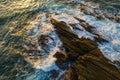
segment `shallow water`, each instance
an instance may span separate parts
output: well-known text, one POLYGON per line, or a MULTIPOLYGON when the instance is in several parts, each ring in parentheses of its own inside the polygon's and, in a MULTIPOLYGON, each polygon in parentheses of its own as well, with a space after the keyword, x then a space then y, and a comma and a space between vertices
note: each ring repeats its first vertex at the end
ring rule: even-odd
MULTIPOLYGON (((70 27, 79 37, 83 37, 92 39, 93 41, 95 35, 86 31, 84 28, 79 25, 79 21, 75 20, 74 17, 78 17, 84 20, 88 23, 96 28, 95 31, 100 34, 106 39, 110 42, 106 43, 102 43, 102 44, 98 43, 101 50, 106 57, 111 60, 116 60, 120 61, 120 24, 110 20, 106 19, 104 19, 100 20, 95 17, 89 15, 83 14, 85 13, 80 12, 80 2, 88 5, 92 7, 98 7, 98 4, 94 4, 94 6, 89 2, 85 2, 81 0, 52 0, 20 0, 22 1, 16 0, 0 0, 0 29, 0 55, 1 59, 0 60, 6 61, 5 57, 7 57, 11 55, 17 55, 15 54, 22 56, 25 61, 27 64, 23 66, 23 63, 20 69, 21 70, 25 70, 21 68, 22 67, 30 68, 31 69, 26 69, 26 71, 20 73, 18 69, 19 69, 19 66, 15 66, 20 64, 18 63, 21 58, 18 57, 18 62, 16 62, 13 66, 15 67, 9 67, 9 64, 6 64, 8 67, 0 66, 0 71, 3 72, 9 73, 8 75, 4 74, 6 73, 0 74, 0 80, 9 80, 9 78, 12 80, 49 80, 51 70, 57 70, 62 73, 59 76, 65 72, 65 71, 58 68, 55 63, 56 59, 53 56, 57 51, 64 50, 64 49, 60 40, 59 39, 58 35, 55 33, 53 25, 49 22, 51 17, 56 19, 60 21, 64 21, 68 24, 76 24, 76 26, 81 30, 72 29, 74 28, 70 27), (39 42, 39 37, 44 34, 43 38, 44 40, 44 36, 47 43, 48 44, 44 45, 39 42), (11 77, 10 73, 15 73, 15 77, 11 77), (76 5, 71 5, 71 1, 74 4, 76 5), (15 69, 16 73, 11 71, 14 71, 15 69), (6 69, 10 68, 9 71, 6 69), (33 69, 33 71, 29 71, 32 69, 33 69)), ((14 60, 14 56, 13 58, 7 59, 11 60, 9 61, 14 60)), ((0 63, 0 65, 3 65, 4 61, 3 63, 0 63)), ((114 8, 116 9, 120 9, 116 7, 114 8)), ((115 7, 112 5, 110 6, 115 7)))

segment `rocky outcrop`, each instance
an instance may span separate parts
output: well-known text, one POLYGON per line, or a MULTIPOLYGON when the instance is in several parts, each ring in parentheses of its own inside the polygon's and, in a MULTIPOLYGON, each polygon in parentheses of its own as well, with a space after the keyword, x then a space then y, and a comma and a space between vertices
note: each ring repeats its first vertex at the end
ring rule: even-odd
MULTIPOLYGON (((107 9, 104 10, 99 7, 97 7, 95 8, 86 4, 84 4, 90 1, 87 1, 89 0, 85 1, 86 2, 84 3, 80 3, 80 11, 87 15, 90 15, 96 17, 98 19, 103 19, 108 18, 106 19, 112 20, 118 23, 120 23, 119 8, 118 10, 116 9, 118 11, 114 12, 113 10, 113 13, 110 13, 106 11, 107 9), (113 14, 114 14, 114 15, 113 16, 113 14)), ((100 2, 98 0, 97 5, 98 3, 98 1, 100 5, 100 2)), ((93 3, 93 4, 97 4, 95 3, 97 2, 93 3)), ((91 3, 93 0, 92 1, 90 0, 91 3)), ((103 2, 102 4, 104 4, 103 2)), ((95 1, 96 1, 97 0, 95 0, 95 1)), ((102 7, 103 7, 103 6, 102 5, 102 7)), ((104 7, 105 9, 105 6, 104 7)))
POLYGON ((100 51, 96 42, 89 39, 83 38, 78 38, 78 36, 73 32, 72 31, 66 23, 62 21, 58 21, 54 19, 51 19, 51 23, 55 26, 56 30, 56 32, 61 40, 66 51, 65 54, 59 52, 55 54, 55 56, 57 59, 56 63, 61 69, 61 65, 65 64, 66 62, 70 62, 70 66, 68 66, 66 70, 68 70, 58 79, 61 80, 120 80, 120 74, 119 69, 116 68, 112 63, 112 62, 105 58, 101 51, 100 51))
POLYGON ((87 31, 92 34, 96 36, 94 36, 94 41, 101 43, 104 42, 110 42, 106 39, 101 35, 97 33, 98 32, 94 30, 96 30, 95 27, 92 26, 85 21, 79 18, 75 17, 74 18, 79 21, 81 26, 87 31))

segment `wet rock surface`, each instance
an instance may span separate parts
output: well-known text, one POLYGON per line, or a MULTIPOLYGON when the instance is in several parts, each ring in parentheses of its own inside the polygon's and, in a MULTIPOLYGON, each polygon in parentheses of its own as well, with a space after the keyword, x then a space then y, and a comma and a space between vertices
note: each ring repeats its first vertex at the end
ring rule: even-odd
POLYGON ((55 26, 56 30, 56 32, 61 40, 66 51, 65 52, 66 54, 64 55, 61 53, 56 53, 55 56, 57 59, 56 64, 58 64, 58 66, 62 65, 66 62, 70 62, 70 66, 66 69, 67 71, 58 79, 61 80, 93 80, 120 80, 120 74, 119 70, 116 66, 112 64, 112 62, 105 58, 102 53, 98 47, 97 42, 93 41, 89 39, 83 38, 78 38, 78 36, 73 32, 72 31, 66 23, 62 21, 58 21, 52 18, 51 21, 51 23, 55 26), (64 56, 66 55, 66 57, 64 56))

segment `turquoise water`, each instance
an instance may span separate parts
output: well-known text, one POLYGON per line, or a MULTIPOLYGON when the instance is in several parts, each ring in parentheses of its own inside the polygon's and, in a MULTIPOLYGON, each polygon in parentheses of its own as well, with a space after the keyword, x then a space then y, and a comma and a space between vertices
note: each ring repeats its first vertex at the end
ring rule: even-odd
MULTIPOLYGON (((78 21, 74 19, 74 17, 78 17, 84 20, 97 29, 95 31, 102 35, 102 37, 103 37, 109 41, 108 43, 99 44, 99 47, 103 53, 108 59, 113 60, 111 61, 116 60, 120 61, 120 57, 119 59, 120 53, 120 24, 113 21, 107 19, 99 20, 95 17, 80 12, 80 2, 84 4, 86 4, 90 6, 95 7, 99 5, 89 3, 85 2, 81 0, 0 0, 0 52, 0 80, 50 80, 51 73, 51 70, 56 70, 60 73, 58 77, 60 77, 65 71, 58 68, 55 63, 56 59, 53 56, 56 52, 61 50, 61 47, 64 51, 64 49, 60 40, 59 39, 58 35, 55 33, 53 25, 49 22, 51 17, 56 19, 60 21, 64 21, 68 24, 76 24, 77 27, 81 29, 82 30, 76 30, 71 27, 71 28, 79 37, 83 37, 92 39, 93 41, 95 35, 92 34, 88 32, 83 28, 80 26, 78 21), (44 36, 43 37, 43 39, 47 40, 47 44, 45 46, 39 42, 40 35, 45 35, 45 39, 44 36)), ((119 4, 115 3, 120 1, 115 0, 117 2, 114 1, 114 5, 111 4, 110 6, 116 10, 120 8, 115 6, 119 6, 119 4)), ((100 5, 99 8, 103 11, 108 6, 100 5)), ((104 1, 102 3, 107 4, 109 4, 104 1)), ((88 10, 92 11, 92 7, 88 10)), ((101 1, 100 2, 96 1, 101 4, 101 1)), ((56 80, 58 79, 57 77, 56 80)))

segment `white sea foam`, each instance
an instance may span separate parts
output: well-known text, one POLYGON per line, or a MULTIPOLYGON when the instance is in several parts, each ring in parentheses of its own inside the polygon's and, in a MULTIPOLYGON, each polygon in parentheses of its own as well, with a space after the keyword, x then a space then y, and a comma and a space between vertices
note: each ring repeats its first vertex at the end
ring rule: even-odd
POLYGON ((61 21, 64 21, 69 24, 71 23, 75 24, 79 24, 77 25, 75 25, 81 29, 82 30, 72 30, 80 37, 90 38, 92 41, 94 38, 93 39, 94 35, 88 32, 80 26, 78 21, 76 21, 73 17, 75 16, 80 18, 84 20, 91 25, 96 28, 95 32, 101 35, 103 36, 101 37, 103 37, 109 41, 106 45, 106 43, 100 44, 99 43, 99 47, 103 53, 108 59, 113 60, 119 60, 120 62, 120 57, 119 59, 120 55, 120 24, 110 20, 106 19, 100 20, 95 17, 88 15, 86 15, 79 11, 76 10, 78 9, 71 9, 69 10, 70 9, 66 10, 69 12, 65 13, 64 13, 60 15, 55 16, 53 16, 57 19, 61 21), (75 13, 72 13, 73 12, 75 13))
MULTIPOLYGON (((107 20, 109 19, 99 20, 92 16, 88 15, 84 15, 84 16, 82 14, 82 17, 86 18, 85 19, 87 23, 88 21, 88 23, 96 28, 96 32, 99 34, 100 34, 106 39, 110 42, 108 43, 99 44, 99 47, 105 56, 109 59, 113 61, 114 60, 119 60, 120 62, 120 57, 119 59, 120 55, 120 24, 113 21, 107 20)), ((87 35, 83 35, 83 37, 85 36, 87 35)), ((92 39, 92 36, 91 37, 92 39)))
MULTIPOLYGON (((105 56, 111 60, 120 60, 119 58, 120 52, 120 47, 119 49, 120 43, 120 24, 110 20, 106 19, 100 20, 95 17, 88 15, 86 15, 81 12, 80 11, 78 7, 69 9, 68 7, 65 7, 65 11, 63 14, 59 9, 60 14, 61 12, 62 14, 57 15, 53 15, 55 19, 62 21, 64 21, 68 24, 77 24, 76 26, 80 28, 82 30, 78 30, 74 29, 74 30, 71 28, 79 37, 91 38, 89 39, 94 40, 94 35, 88 32, 80 26, 78 21, 74 19, 74 17, 78 17, 84 20, 91 25, 96 28, 95 32, 101 35, 103 36, 101 37, 103 37, 109 41, 109 43, 105 44, 107 43, 99 44, 99 47, 105 56)), ((98 8, 98 5, 97 6, 98 8)))
POLYGON ((41 69, 45 71, 49 71, 53 69, 58 69, 58 68, 55 64, 56 58, 52 56, 58 51, 59 51, 57 47, 53 49, 54 50, 50 52, 48 57, 39 59, 37 60, 32 60, 28 58, 25 60, 31 63, 33 67, 37 69, 41 69))
MULTIPOLYGON (((99 20, 92 16, 83 14, 84 13, 80 12, 79 8, 77 7, 74 9, 71 8, 71 9, 68 7, 64 7, 63 9, 55 8, 55 10, 49 9, 51 11, 50 13, 52 17, 60 21, 65 21, 68 25, 71 24, 76 24, 76 26, 81 30, 74 29, 71 27, 72 30, 81 38, 81 37, 90 38, 92 40, 94 40, 94 35, 88 32, 83 28, 79 25, 79 21, 78 21, 73 17, 78 17, 84 20, 88 23, 96 28, 96 32, 99 34, 100 34, 106 39, 110 42, 106 43, 104 43, 102 44, 98 43, 100 49, 107 58, 113 61, 115 60, 119 60, 120 62, 120 24, 114 22, 107 19, 101 20, 99 20), (56 12, 60 15, 55 15, 54 12, 56 12)), ((54 54, 59 50, 58 46, 55 46, 50 52, 50 53, 47 58, 46 58, 39 60, 38 61, 33 63, 33 67, 37 69, 41 69, 45 71, 49 71, 53 69, 58 69, 58 68, 55 64, 56 58, 53 57, 54 54)), ((50 23, 48 19, 47 21, 47 18, 46 18, 44 13, 41 13, 42 17, 39 22, 40 24, 41 22, 40 29, 37 30, 37 29, 33 32, 39 32, 39 34, 48 34, 52 31, 54 31, 53 27, 50 23)), ((57 43, 60 47, 61 43, 61 41, 60 43, 58 36, 57 38, 55 34, 51 35, 53 36, 56 42, 54 43, 57 43)), ((60 5, 54 5, 54 7, 58 7, 60 5)), ((32 80, 33 78, 32 76, 30 79, 26 79, 28 80, 32 80)), ((36 75, 32 75, 34 76, 39 75, 39 74, 34 74, 36 75)), ((37 79, 35 80, 37 80, 41 79, 39 78, 37 79)), ((65 71, 60 71, 63 72, 65 71)), ((41 75, 41 72, 40 74, 41 75)))
MULTIPOLYGON (((40 20, 37 20, 39 21, 34 24, 36 25, 33 25, 34 27, 26 32, 27 37, 25 42, 26 42, 30 43, 29 42, 33 45, 36 45, 37 47, 37 49, 34 48, 34 47, 31 49, 38 50, 42 51, 41 52, 41 53, 40 52, 36 54, 41 54, 43 55, 43 57, 41 57, 38 59, 30 59, 34 57, 34 56, 38 56, 37 55, 25 57, 25 60, 29 62, 33 67, 37 69, 41 69, 45 71, 49 71, 53 69, 58 69, 58 68, 55 64, 56 58, 52 56, 58 51, 59 51, 59 48, 62 44, 58 37, 54 31, 53 25, 51 24, 49 19, 47 18, 45 14, 47 13, 42 12, 40 15, 40 20), (46 44, 45 48, 42 48, 43 45, 40 45, 38 39, 38 37, 42 36, 40 35, 45 35, 49 37, 50 38, 46 38, 48 39, 47 46, 46 44)), ((28 50, 30 50, 31 48, 30 46, 24 45, 24 47, 28 50)))

